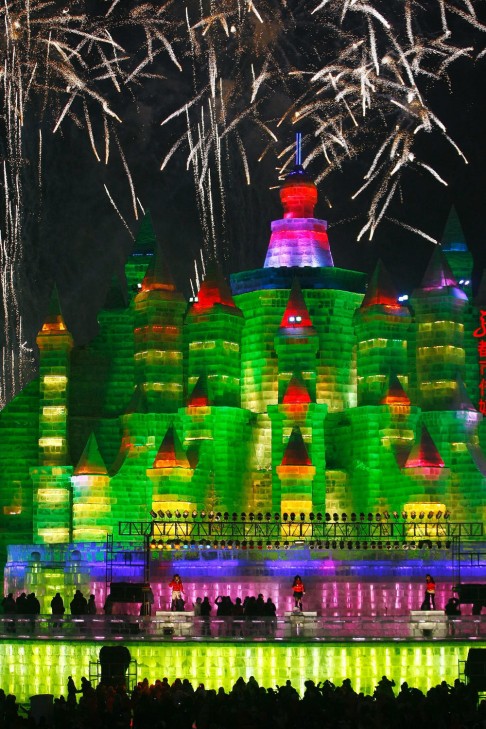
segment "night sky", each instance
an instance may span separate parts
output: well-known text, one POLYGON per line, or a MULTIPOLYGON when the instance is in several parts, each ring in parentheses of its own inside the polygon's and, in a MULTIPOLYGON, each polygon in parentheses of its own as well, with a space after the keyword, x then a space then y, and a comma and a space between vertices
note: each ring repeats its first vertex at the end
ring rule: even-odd
MULTIPOLYGON (((34 337, 42 322, 53 283, 57 284, 66 321, 78 344, 86 341, 96 332, 96 313, 102 304, 112 273, 121 267, 133 243, 107 198, 102 185, 106 182, 135 235, 138 225, 130 211, 129 197, 122 167, 115 155, 107 168, 93 158, 86 132, 72 124, 63 124, 61 131, 51 138, 48 127, 43 130, 46 140, 43 163, 44 177, 41 206, 37 187, 27 189, 27 210, 31 204, 26 251, 26 273, 22 294, 28 336, 34 337)), ((437 87, 429 98, 439 117, 447 122, 448 130, 470 161, 468 165, 436 135, 422 141, 437 170, 450 184, 445 188, 425 174, 411 173, 405 180, 402 204, 395 203, 389 213, 439 240, 451 205, 456 206, 470 250, 474 253, 476 280, 486 265, 486 195, 486 147, 484 139, 486 59, 475 63, 463 61, 455 66, 450 81, 437 87)), ((160 121, 180 104, 180 100, 187 92, 177 71, 171 69, 164 81, 148 81, 135 97, 126 96, 120 136, 142 205, 151 212, 158 237, 170 261, 178 285, 189 296, 189 277, 193 275, 193 259, 199 255, 202 237, 197 213, 192 173, 186 170, 185 155, 176 155, 164 172, 160 172, 161 161, 184 127, 175 125, 160 127, 160 121)), ((366 200, 351 201, 351 195, 359 186, 370 154, 363 150, 363 156, 350 160, 340 173, 327 178, 319 187, 320 198, 315 215, 329 221, 329 233, 335 265, 370 272, 380 256, 400 291, 408 292, 419 283, 434 245, 387 221, 380 226, 373 241, 356 242, 357 233, 363 225, 366 200), (332 202, 331 210, 325 202, 326 197, 332 202)), ((262 142, 254 138, 255 131, 249 129, 244 143, 249 151, 253 182, 248 188, 237 160, 228 185, 228 259, 223 262, 226 273, 262 266, 270 233, 270 221, 282 216, 277 192, 277 158, 270 153, 261 164, 255 161, 262 142)), ((276 110, 286 99, 275 99, 276 110)), ((320 171, 309 167, 311 175, 320 171)))

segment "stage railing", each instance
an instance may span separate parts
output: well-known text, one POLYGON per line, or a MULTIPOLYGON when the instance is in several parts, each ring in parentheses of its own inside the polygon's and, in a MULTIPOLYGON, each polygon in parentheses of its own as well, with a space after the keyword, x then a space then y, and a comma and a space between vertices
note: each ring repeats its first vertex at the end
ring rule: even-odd
POLYGON ((315 521, 250 521, 156 520, 139 522, 119 522, 119 536, 136 537, 198 540, 202 539, 215 540, 297 540, 389 540, 402 541, 410 539, 481 539, 484 535, 483 523, 476 522, 425 521, 383 521, 377 522, 359 521, 355 522, 315 521))
POLYGON ((53 641, 81 641, 85 640, 101 642, 120 638, 126 641, 158 641, 184 640, 193 641, 216 640, 232 641, 289 640, 333 641, 400 640, 409 641, 486 639, 486 616, 464 616, 448 619, 440 610, 433 613, 417 611, 405 616, 318 616, 314 613, 288 614, 276 618, 260 617, 212 617, 207 619, 184 613, 176 613, 160 616, 66 616, 61 619, 50 616, 0 616, 0 639, 12 641, 40 640, 53 641))

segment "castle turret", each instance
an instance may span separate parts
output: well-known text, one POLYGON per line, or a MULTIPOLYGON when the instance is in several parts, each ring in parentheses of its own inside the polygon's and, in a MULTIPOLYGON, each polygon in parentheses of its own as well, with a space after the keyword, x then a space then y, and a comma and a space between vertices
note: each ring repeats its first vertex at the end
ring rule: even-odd
POLYGON ((415 512, 419 516, 421 512, 436 511, 445 511, 446 507, 444 503, 446 488, 446 484, 450 470, 445 468, 444 462, 426 426, 422 424, 419 437, 415 443, 404 465, 404 472, 410 480, 408 495, 408 499, 403 505, 403 509, 409 513, 415 512))
POLYGON ((387 380, 391 376, 407 377, 407 331, 410 324, 410 311, 398 302, 398 295, 382 262, 379 261, 371 278, 366 294, 360 307, 355 313, 354 323, 357 340, 358 405, 374 405, 379 403, 383 395, 387 380))
POLYGON ((298 280, 294 279, 285 311, 274 342, 278 360, 279 402, 294 372, 299 370, 303 377, 312 400, 316 400, 316 357, 319 346, 317 333, 312 323, 298 280))
POLYGON ((188 352, 188 390, 192 388, 201 375, 207 375, 209 392, 212 401, 215 405, 240 406, 240 358, 241 336, 244 321, 242 312, 235 304, 230 290, 216 264, 212 263, 208 268, 196 300, 190 306, 185 319, 185 335, 188 352))
POLYGON ((106 466, 99 450, 95 434, 91 433, 85 448, 76 467, 72 478, 73 490, 73 541, 105 541, 107 534, 113 533, 114 524, 111 512, 114 501, 111 495, 110 480, 106 466))
POLYGON ((183 402, 183 358, 182 331, 183 317, 186 307, 183 296, 178 292, 159 246, 149 266, 134 300, 135 314, 134 340, 135 344, 135 382, 141 385, 147 397, 148 407, 151 412, 176 412, 183 402))
POLYGON ((449 213, 444 230, 441 243, 441 247, 456 281, 463 290, 470 296, 472 288, 473 259, 466 243, 464 234, 456 209, 452 206, 449 213))
POLYGON ((411 302, 416 317, 411 328, 409 351, 410 355, 410 385, 409 392, 413 401, 425 410, 449 410, 457 385, 457 374, 464 375, 465 361, 464 338, 464 315, 468 302, 466 294, 458 285, 440 248, 436 247, 426 271, 421 286, 412 293, 411 302))
POLYGON ((39 411, 39 466, 29 469, 34 485, 34 505, 33 518, 34 540, 41 542, 68 542, 71 535, 71 482, 72 466, 68 465, 68 391, 70 371, 70 357, 73 341, 63 318, 56 287, 54 288, 47 317, 36 339, 39 350, 39 370, 40 388, 39 411))
POLYGON ((191 483, 193 473, 175 428, 171 426, 166 433, 155 458, 152 468, 146 470, 153 486, 152 497, 152 510, 171 510, 177 507, 181 511, 185 510, 190 511, 197 507, 197 502, 193 497, 191 483))
POLYGON ((317 189, 315 184, 307 174, 301 165, 296 165, 290 174, 288 174, 280 189, 280 197, 284 210, 284 216, 282 220, 272 221, 272 232, 264 266, 270 268, 302 266, 319 267, 333 266, 333 262, 327 234, 327 222, 314 218, 314 208, 317 202, 317 189))
POLYGON ((316 471, 311 461, 299 427, 294 425, 284 453, 281 464, 276 468, 281 484, 281 513, 296 513, 302 512, 308 515, 313 509, 312 503, 313 481, 316 471))

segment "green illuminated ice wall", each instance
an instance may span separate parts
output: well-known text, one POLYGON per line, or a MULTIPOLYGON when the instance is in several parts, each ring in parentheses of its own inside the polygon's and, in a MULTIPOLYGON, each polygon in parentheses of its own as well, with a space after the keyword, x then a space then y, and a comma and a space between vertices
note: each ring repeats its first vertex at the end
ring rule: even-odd
MULTIPOLYGON (((355 691, 371 693, 383 675, 393 678, 398 687, 404 681, 424 691, 444 680, 452 685, 458 674, 458 660, 465 661, 470 645, 458 642, 445 644, 430 643, 416 644, 379 643, 354 645, 337 643, 322 645, 299 643, 277 645, 270 643, 226 644, 222 642, 190 643, 172 642, 153 644, 132 642, 128 645, 132 659, 137 661, 138 681, 146 677, 151 682, 166 675, 171 683, 176 677, 187 678, 195 685, 203 682, 207 688, 218 689, 221 685, 228 691, 241 675, 247 680, 252 675, 264 687, 283 685, 288 678, 302 695, 305 680, 323 681, 327 678, 339 686, 345 678, 350 678, 355 691)), ((67 676, 72 675, 78 686, 82 676, 89 676, 89 662, 98 660, 101 643, 77 642, 52 642, 48 644, 32 641, 23 643, 0 642, 0 684, 7 693, 14 693, 19 701, 24 701, 34 694, 66 694, 67 676)))
POLYGON ((455 214, 448 221, 442 249, 437 246, 419 287, 410 295, 411 306, 402 301, 381 262, 366 285, 364 274, 334 267, 325 222, 314 217, 317 189, 301 168, 295 167, 281 187, 284 218, 274 221, 264 268, 233 274, 230 287, 215 262, 209 263, 197 297, 188 304, 170 274, 165 249, 157 244, 149 215, 145 219, 124 271, 116 271, 107 290, 96 337, 84 347, 74 346, 55 293, 38 337, 39 375, 0 413, 0 539, 2 551, 8 543, 96 542, 117 531, 119 521, 146 520, 150 509, 203 508, 225 511, 325 511, 336 512, 446 508, 458 519, 484 520, 483 409, 475 407, 486 381, 479 378, 477 331, 481 332, 480 309, 471 294, 471 259, 455 214))

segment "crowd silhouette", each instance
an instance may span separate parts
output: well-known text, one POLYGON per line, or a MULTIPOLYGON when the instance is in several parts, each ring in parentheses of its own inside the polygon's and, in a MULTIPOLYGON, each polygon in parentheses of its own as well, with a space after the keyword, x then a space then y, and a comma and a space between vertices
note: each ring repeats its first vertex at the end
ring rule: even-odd
POLYGON ((41 717, 37 723, 17 702, 15 696, 7 695, 0 688, 0 728, 41 727, 47 729, 172 729, 301 729, 303 722, 308 729, 408 729, 412 726, 416 729, 483 729, 486 725, 486 701, 478 702, 478 694, 473 688, 457 679, 451 687, 445 681, 425 692, 403 683, 398 691, 393 681, 383 676, 372 694, 357 693, 348 678, 339 687, 328 680, 317 683, 308 679, 302 697, 289 680, 274 688, 262 688, 252 676, 246 681, 240 677, 230 691, 209 689, 202 682, 195 689, 188 679, 176 679, 171 684, 166 677, 151 684, 145 678, 129 693, 125 687, 99 684, 95 689, 85 677, 81 681, 81 689, 77 689, 72 677, 68 678, 67 697, 55 698, 49 718, 41 717))

